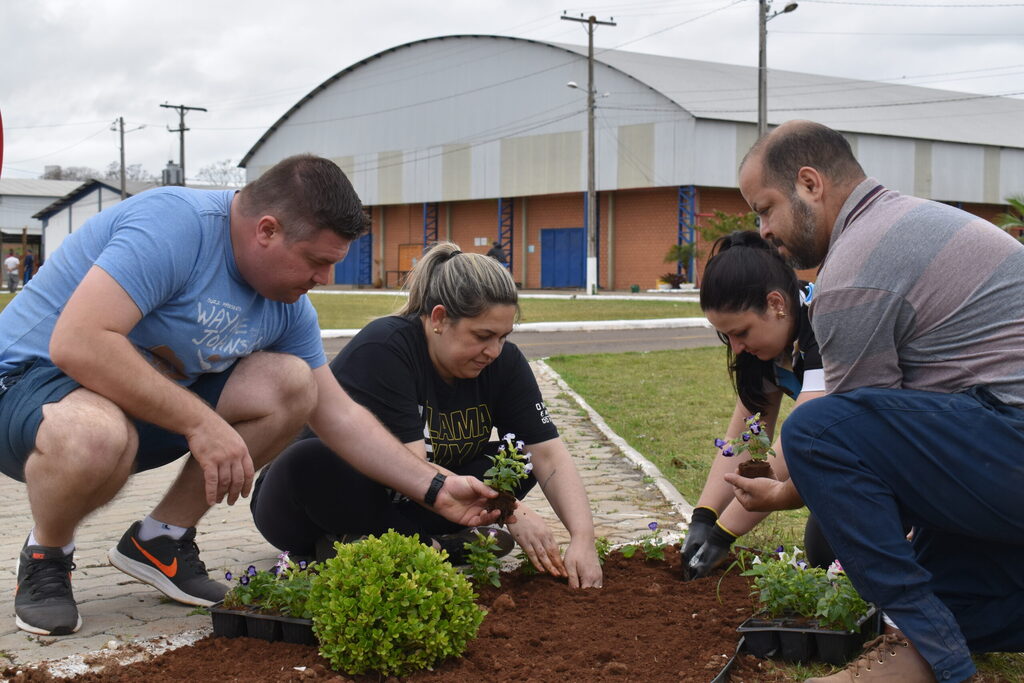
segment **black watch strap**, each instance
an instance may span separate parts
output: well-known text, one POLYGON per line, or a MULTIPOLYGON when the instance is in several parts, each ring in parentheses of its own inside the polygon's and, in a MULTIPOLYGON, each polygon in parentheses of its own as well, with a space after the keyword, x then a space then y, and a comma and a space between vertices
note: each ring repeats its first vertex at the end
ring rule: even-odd
POLYGON ((428 506, 433 506, 439 493, 443 486, 447 476, 441 473, 437 473, 431 481, 428 489, 424 497, 424 503, 428 506))

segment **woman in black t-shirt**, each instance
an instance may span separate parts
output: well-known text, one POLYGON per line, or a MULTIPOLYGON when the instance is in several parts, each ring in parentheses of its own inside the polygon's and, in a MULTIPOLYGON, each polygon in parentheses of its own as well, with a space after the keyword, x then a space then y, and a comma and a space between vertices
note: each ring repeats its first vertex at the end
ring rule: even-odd
MULTIPOLYGON (((795 400, 795 407, 824 394, 824 371, 818 349, 808 318, 807 306, 813 295, 813 284, 800 282, 775 249, 755 232, 737 231, 716 241, 704 272, 700 293, 701 308, 728 348, 729 366, 738 398, 723 440, 732 441, 746 428, 743 420, 759 412, 770 436, 775 430, 783 393, 795 400)), ((690 579, 704 576, 724 560, 734 539, 753 529, 768 513, 747 511, 735 497, 733 486, 723 478, 733 471, 742 458, 717 455, 694 511, 682 550, 683 565, 690 579)), ((810 563, 827 566, 835 558, 812 516, 805 530, 805 549, 810 563)), ((780 441, 772 444, 777 456, 770 460, 777 479, 789 479, 780 441)), ((793 500, 793 508, 803 503, 793 500)))
MULTIPOLYGON (((481 478, 498 446, 491 438, 493 428, 501 435, 512 433, 532 454, 533 471, 516 492, 520 501, 537 481, 572 538, 563 558, 543 518, 520 502, 509 531, 537 569, 567 578, 573 587, 601 587, 602 573, 595 550, 593 522, 586 493, 568 451, 551 420, 528 362, 515 345, 505 341, 518 315, 518 293, 509 273, 497 261, 480 254, 462 253, 454 243, 440 243, 424 255, 409 276, 409 299, 399 314, 375 320, 362 329, 331 363, 332 372, 350 396, 370 410, 410 450, 432 463, 442 473, 470 474, 481 478)), ((459 563, 470 532, 353 470, 309 432, 278 457, 261 475, 251 502, 256 526, 273 545, 303 555, 323 554, 324 540, 382 533, 391 528, 447 550, 453 562, 459 563)), ((511 538, 502 530, 498 539, 505 552, 512 548, 511 538)))

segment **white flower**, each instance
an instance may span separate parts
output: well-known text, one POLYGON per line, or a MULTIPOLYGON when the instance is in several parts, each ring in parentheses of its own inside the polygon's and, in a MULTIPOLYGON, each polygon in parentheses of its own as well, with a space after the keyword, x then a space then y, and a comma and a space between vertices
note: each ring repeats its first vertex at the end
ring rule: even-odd
POLYGON ((532 458, 532 454, 528 452, 522 455, 522 457, 525 460, 529 462, 532 458))
POLYGON ((839 561, 838 560, 834 560, 829 567, 826 574, 829 581, 834 581, 839 575, 845 573, 839 561))
POLYGON ((503 436, 503 440, 505 441, 512 442, 515 440, 515 434, 511 433, 508 433, 503 436))
POLYGON ((533 466, 533 464, 528 462, 525 466, 525 472, 529 473, 532 472, 533 466))
POLYGON ((516 449, 521 451, 524 447, 525 445, 523 441, 519 440, 520 441, 516 441, 516 449))

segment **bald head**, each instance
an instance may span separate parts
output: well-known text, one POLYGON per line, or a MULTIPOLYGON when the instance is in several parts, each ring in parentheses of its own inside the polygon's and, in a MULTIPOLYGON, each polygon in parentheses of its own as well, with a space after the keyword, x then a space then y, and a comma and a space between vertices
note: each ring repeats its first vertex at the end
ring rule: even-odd
POLYGON ((759 139, 743 159, 741 169, 749 163, 761 164, 762 180, 765 185, 787 192, 792 192, 800 167, 813 167, 835 187, 851 190, 865 178, 865 173, 856 159, 848 142, 839 132, 815 122, 799 120, 784 123, 759 139))

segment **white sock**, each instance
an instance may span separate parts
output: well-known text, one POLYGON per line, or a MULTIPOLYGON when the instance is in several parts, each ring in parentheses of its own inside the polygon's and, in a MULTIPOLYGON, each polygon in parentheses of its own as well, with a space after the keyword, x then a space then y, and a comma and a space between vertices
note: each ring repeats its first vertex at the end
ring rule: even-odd
POLYGON ((142 520, 138 533, 139 540, 146 541, 161 535, 170 536, 176 540, 181 538, 188 530, 188 528, 167 524, 154 519, 151 514, 142 520))
MULTIPOLYGON (((70 543, 62 547, 62 550, 65 555, 71 555, 75 549, 75 543, 73 539, 70 543)), ((35 535, 35 529, 33 528, 28 539, 27 545, 40 545, 35 535)))

